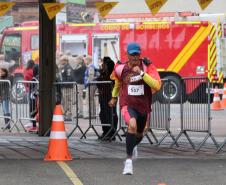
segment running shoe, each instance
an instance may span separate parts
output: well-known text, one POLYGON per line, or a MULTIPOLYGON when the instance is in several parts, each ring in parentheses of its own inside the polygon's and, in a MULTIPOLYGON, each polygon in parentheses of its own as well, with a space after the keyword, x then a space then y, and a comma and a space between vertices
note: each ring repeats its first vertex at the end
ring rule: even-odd
POLYGON ((133 173, 133 167, 132 160, 130 159, 126 159, 124 166, 123 175, 132 175, 133 173))

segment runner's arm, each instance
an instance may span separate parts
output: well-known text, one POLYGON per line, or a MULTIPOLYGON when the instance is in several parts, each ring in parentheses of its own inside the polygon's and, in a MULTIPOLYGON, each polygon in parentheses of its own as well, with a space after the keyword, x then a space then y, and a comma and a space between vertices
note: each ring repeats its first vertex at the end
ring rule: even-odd
POLYGON ((155 79, 148 74, 146 73, 144 73, 143 79, 147 85, 151 87, 153 90, 158 91, 160 90, 161 86, 161 82, 160 81, 155 79))
POLYGON ((161 87, 161 80, 158 72, 156 68, 153 64, 150 64, 150 65, 147 70, 147 72, 143 73, 142 77, 146 84, 148 84, 148 86, 150 86, 153 92, 159 91, 161 87))

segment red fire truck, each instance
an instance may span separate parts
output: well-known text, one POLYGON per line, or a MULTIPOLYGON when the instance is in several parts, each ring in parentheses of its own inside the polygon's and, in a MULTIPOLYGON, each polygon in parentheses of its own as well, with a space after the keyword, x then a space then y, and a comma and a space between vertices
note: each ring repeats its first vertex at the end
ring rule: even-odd
MULTIPOLYGON (((157 67, 162 78, 166 78, 172 80, 170 97, 172 102, 178 102, 180 98, 181 87, 187 93, 191 93, 200 88, 192 89, 180 86, 180 79, 184 77, 208 77, 210 81, 219 83, 223 82, 225 65, 220 58, 218 50, 226 49, 224 39, 219 39, 222 34, 222 30, 218 30, 214 24, 206 21, 179 22, 173 21, 163 21, 159 22, 110 23, 68 24, 63 24, 57 25, 57 52, 64 52, 70 49, 71 55, 92 55, 94 64, 98 66, 98 61, 106 55, 111 57, 115 62, 119 60, 122 61, 127 61, 126 50, 126 45, 130 42, 135 42, 140 43, 142 50, 142 56, 148 57, 157 67)), ((38 30, 38 22, 23 23, 20 27, 14 27, 4 30, 1 42, 0 49, 6 56, 7 59, 14 59, 17 63, 17 67, 14 73, 16 79, 24 77, 22 70, 28 59, 32 58, 38 61, 38 45, 39 41, 38 30)), ((169 96, 163 88, 162 98, 169 96)))

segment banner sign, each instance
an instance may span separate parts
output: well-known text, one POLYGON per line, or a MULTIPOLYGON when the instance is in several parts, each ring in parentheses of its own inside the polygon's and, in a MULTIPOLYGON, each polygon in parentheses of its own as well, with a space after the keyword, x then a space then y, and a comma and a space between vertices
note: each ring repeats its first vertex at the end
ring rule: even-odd
POLYGON ((96 4, 96 8, 102 17, 104 17, 119 3, 117 2, 97 2, 96 4))
POLYGON ((198 0, 198 2, 202 10, 203 10, 214 0, 198 0))
POLYGON ((43 5, 48 16, 50 20, 54 18, 58 12, 62 11, 60 10, 66 5, 63 3, 43 3, 43 5))
POLYGON ((14 2, 0 2, 0 16, 2 16, 8 12, 15 4, 14 2))
POLYGON ((155 15, 157 12, 158 14, 158 12, 163 5, 168 1, 166 0, 145 0, 146 3, 152 14, 153 15, 155 15))
POLYGON ((66 6, 66 12, 67 18, 67 22, 74 23, 79 23, 83 22, 81 14, 83 13, 81 12, 85 12, 86 8, 86 5, 82 4, 72 3, 67 3, 66 6))

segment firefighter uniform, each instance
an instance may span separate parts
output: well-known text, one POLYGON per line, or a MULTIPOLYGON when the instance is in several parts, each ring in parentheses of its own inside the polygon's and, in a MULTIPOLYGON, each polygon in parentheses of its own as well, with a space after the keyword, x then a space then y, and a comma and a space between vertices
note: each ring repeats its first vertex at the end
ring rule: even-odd
MULTIPOLYGON (((65 83, 66 84, 61 85, 62 89, 62 103, 65 119, 66 121, 70 121, 72 118, 72 104, 73 88, 73 84, 69 84, 65 83)), ((62 66, 60 71, 61 75, 60 73, 61 78, 61 82, 73 82, 74 80, 74 73, 72 68, 68 62, 68 58, 64 56, 61 59, 60 58, 61 66, 62 66)))

